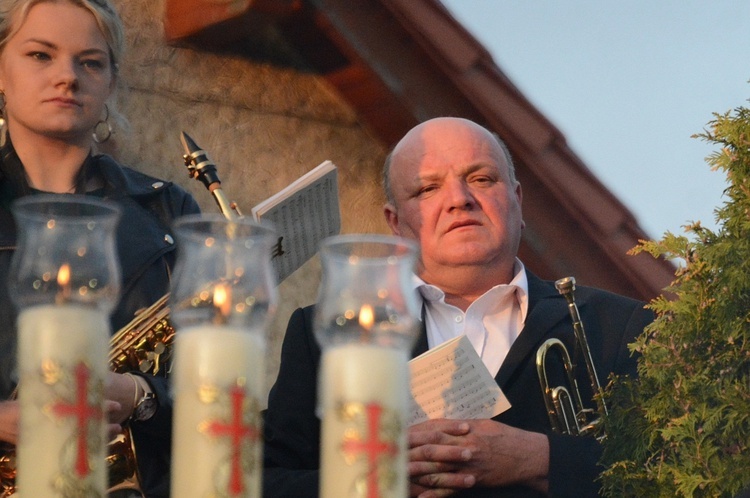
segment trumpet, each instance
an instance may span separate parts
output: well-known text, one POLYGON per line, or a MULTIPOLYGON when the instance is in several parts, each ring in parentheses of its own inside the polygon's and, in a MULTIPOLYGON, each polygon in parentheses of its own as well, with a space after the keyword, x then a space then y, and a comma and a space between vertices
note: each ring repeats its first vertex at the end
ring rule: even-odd
POLYGON ((566 277, 555 282, 555 286, 560 294, 564 296, 568 304, 568 310, 572 320, 577 350, 584 360, 597 409, 584 407, 576 379, 576 366, 572 361, 567 348, 559 339, 553 338, 547 340, 537 349, 536 361, 537 371, 546 408, 553 430, 559 433, 571 435, 584 435, 595 434, 603 419, 608 413, 603 397, 603 390, 598 378, 584 329, 575 300, 575 277, 566 277), (547 354, 552 349, 557 350, 563 363, 567 384, 554 387, 549 386, 547 370, 547 354))

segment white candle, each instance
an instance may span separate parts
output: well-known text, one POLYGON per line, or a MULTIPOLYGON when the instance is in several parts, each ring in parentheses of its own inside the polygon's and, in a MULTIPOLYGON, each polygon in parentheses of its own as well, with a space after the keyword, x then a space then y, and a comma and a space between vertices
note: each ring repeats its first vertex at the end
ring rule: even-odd
POLYGON ((260 401, 265 385, 265 349, 260 332, 215 325, 187 327, 178 332, 175 344, 175 358, 172 376, 174 397, 173 439, 171 496, 175 498, 202 498, 210 496, 245 497, 261 497, 262 445, 260 411, 260 401))
POLYGON ((17 487, 24 497, 44 498, 66 496, 104 496, 106 491, 107 471, 105 463, 106 447, 106 420, 103 411, 105 377, 108 369, 107 362, 109 323, 105 314, 95 309, 72 304, 59 305, 42 305, 25 309, 18 316, 18 347, 20 422, 19 443, 17 449, 17 487))
POLYGON ((349 344, 328 349, 323 354, 319 379, 319 409, 322 415, 320 497, 405 498, 408 492, 406 469, 407 465, 405 419, 408 402, 409 377, 407 352, 399 350, 363 344, 349 344))

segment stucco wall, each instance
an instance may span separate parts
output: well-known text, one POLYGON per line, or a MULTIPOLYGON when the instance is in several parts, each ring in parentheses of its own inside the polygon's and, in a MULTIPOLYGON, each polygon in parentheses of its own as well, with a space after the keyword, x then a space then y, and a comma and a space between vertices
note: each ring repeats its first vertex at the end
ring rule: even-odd
MULTIPOLYGON (((196 50, 166 46, 162 31, 162 0, 115 0, 127 27, 128 52, 121 66, 121 83, 117 98, 119 112, 127 119, 129 129, 119 128, 104 150, 136 169, 175 182, 192 192, 205 211, 218 211, 215 202, 203 185, 189 178, 183 162, 180 132, 184 130, 206 151, 217 166, 225 192, 246 214, 258 202, 273 194, 324 160, 330 159, 338 166, 343 232, 388 232, 383 220, 379 171, 386 151, 360 124, 354 111, 318 76, 196 50)), ((268 368, 270 384, 276 375, 281 340, 288 317, 296 307, 314 302, 320 273, 317 256, 280 285, 280 303, 273 326, 268 368)))

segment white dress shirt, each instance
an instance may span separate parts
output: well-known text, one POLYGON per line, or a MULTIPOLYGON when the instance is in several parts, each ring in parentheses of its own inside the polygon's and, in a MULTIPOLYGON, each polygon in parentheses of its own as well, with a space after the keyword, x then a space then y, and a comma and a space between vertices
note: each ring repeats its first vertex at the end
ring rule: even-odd
POLYGON ((445 303, 445 293, 437 287, 426 283, 415 276, 415 286, 426 307, 426 326, 429 349, 460 335, 465 334, 493 377, 497 374, 511 346, 522 330, 528 309, 528 282, 524 266, 520 260, 516 258, 514 268, 514 277, 510 283, 498 285, 487 291, 470 305, 465 312, 455 306, 445 303))

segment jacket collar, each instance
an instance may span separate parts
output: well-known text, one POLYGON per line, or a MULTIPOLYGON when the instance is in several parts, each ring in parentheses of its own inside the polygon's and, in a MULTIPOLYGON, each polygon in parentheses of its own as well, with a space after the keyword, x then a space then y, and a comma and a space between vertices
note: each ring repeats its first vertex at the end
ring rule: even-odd
MULTIPOLYGON (((116 200, 126 197, 142 197, 155 195, 171 185, 171 182, 158 180, 152 177, 122 166, 111 157, 107 155, 94 155, 87 158, 90 168, 95 168, 101 175, 104 181, 103 198, 116 200)), ((10 205, 20 194, 15 191, 9 176, 23 166, 9 143, 0 150, 0 249, 14 248, 16 243, 16 232, 15 223, 10 210, 10 205)))
POLYGON ((542 280, 529 272, 529 313, 521 333, 511 347, 507 356, 497 374, 496 379, 501 388, 508 382, 516 371, 525 364, 529 355, 535 355, 537 349, 552 327, 567 316, 568 310, 564 297, 560 296, 552 282, 542 280))
POLYGON ((94 158, 98 169, 105 181, 105 197, 115 198, 126 196, 136 197, 153 195, 171 185, 171 182, 160 180, 130 169, 125 169, 111 157, 107 155, 96 155, 94 158))
MULTIPOLYGON (((105 197, 115 198, 125 196, 134 196, 151 195, 169 186, 172 182, 162 181, 130 169, 126 170, 110 156, 105 154, 99 154, 95 155, 89 154, 85 160, 83 166, 86 170, 100 174, 105 182, 104 193, 105 197)), ((7 186, 13 175, 21 175, 23 166, 15 151, 9 137, 7 142, 0 150, 0 192, 3 207, 5 207, 9 196, 13 199, 21 194, 12 191, 12 187, 7 186)))

